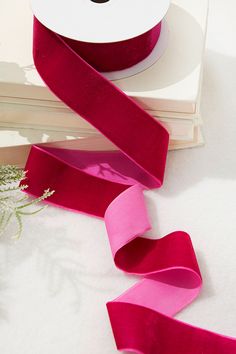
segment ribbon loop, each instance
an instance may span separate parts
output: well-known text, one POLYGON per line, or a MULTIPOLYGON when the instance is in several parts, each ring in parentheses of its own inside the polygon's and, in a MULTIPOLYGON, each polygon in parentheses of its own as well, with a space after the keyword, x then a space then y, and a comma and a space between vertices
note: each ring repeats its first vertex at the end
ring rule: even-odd
MULTIPOLYGON (((37 70, 49 88, 67 105, 96 128, 116 146, 120 151, 89 151, 36 146, 32 147, 26 166, 27 174, 28 193, 38 196, 49 186, 56 191, 50 199, 51 203, 62 207, 100 217, 104 217, 115 263, 118 267, 126 272, 143 276, 142 280, 114 301, 107 304, 109 314, 118 349, 130 351, 141 354, 236 354, 236 341, 183 323, 171 317, 192 301, 199 293, 202 282, 196 258, 189 235, 181 231, 174 232, 160 239, 155 240, 146 238, 144 234, 150 227, 143 194, 143 188, 160 187, 163 182, 169 138, 168 133, 163 126, 92 67, 86 60, 93 45, 72 42, 44 27, 36 18, 34 24, 34 59, 37 70)), ((160 24, 155 30, 145 34, 142 39, 150 38, 150 48, 159 36, 160 24), (149 36, 155 32, 154 38, 149 36)), ((125 46, 128 51, 130 43, 121 43, 125 46)), ((134 42, 140 42, 141 38, 137 38, 134 42)), ((116 61, 110 65, 116 67, 116 61)))

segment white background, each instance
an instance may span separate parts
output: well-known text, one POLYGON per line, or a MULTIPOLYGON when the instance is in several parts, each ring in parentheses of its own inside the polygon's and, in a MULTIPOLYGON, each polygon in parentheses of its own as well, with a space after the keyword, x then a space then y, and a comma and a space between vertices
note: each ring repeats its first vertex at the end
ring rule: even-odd
MULTIPOLYGON (((114 267, 107 239, 104 223, 100 220, 50 207, 38 216, 25 219, 24 230, 21 240, 15 243, 6 235, 0 241, 0 353, 5 354, 110 354, 116 352, 105 306, 106 301, 113 299, 135 282, 134 278, 128 277, 114 267)), ((146 193, 155 235, 162 236, 177 229, 183 229, 190 233, 197 253, 204 280, 204 286, 201 296, 178 316, 186 322, 228 335, 236 337, 236 141, 236 24, 235 19, 236 5, 234 0, 210 0, 210 7, 208 37, 204 68, 204 78, 202 98, 202 110, 206 143, 205 147, 169 153, 165 185, 162 189, 146 193)))

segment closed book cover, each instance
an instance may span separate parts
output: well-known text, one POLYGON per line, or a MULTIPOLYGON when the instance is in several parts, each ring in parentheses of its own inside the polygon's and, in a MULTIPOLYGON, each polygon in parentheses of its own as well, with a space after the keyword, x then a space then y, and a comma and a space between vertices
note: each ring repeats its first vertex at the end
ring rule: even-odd
MULTIPOLYGON (((6 103, 0 103, 0 129, 7 128, 22 128, 47 130, 56 131, 63 131, 66 133, 76 134, 79 132, 93 133, 98 133, 93 126, 70 110, 62 107, 58 108, 52 107, 44 107, 40 106, 6 103)), ((152 116, 162 122, 169 132, 171 140, 192 140, 193 136, 193 130, 199 121, 199 117, 193 115, 192 119, 184 117, 175 118, 166 116, 164 117, 157 117, 154 115, 152 116)))

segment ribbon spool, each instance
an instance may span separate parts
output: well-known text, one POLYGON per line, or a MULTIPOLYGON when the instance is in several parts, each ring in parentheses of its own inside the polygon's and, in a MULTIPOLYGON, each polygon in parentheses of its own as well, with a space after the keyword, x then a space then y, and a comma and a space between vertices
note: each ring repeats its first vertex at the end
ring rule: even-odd
POLYGON ((161 30, 161 21, 168 8, 169 0, 149 0, 148 4, 143 0, 87 0, 71 0, 70 4, 53 0, 33 0, 33 9, 36 16, 34 23, 34 59, 37 70, 50 89, 68 106, 92 124, 118 147, 121 151, 93 151, 33 146, 26 165, 27 175, 28 193, 38 196, 49 186, 56 191, 49 201, 54 205, 104 218, 115 264, 119 268, 129 273, 142 276, 142 280, 118 298, 107 305, 113 331, 118 349, 143 354, 236 354, 236 341, 189 325, 174 319, 175 314, 190 303, 199 293, 202 281, 196 258, 189 235, 179 230, 155 241, 142 236, 150 227, 142 189, 160 187, 163 182, 168 144, 168 134, 165 128, 110 82, 93 67, 91 61, 95 59, 95 66, 104 65, 111 70, 119 65, 124 66, 115 55, 112 61, 104 59, 104 53, 111 56, 117 48, 126 56, 131 53, 126 65, 134 64, 142 56, 149 55, 159 41, 161 30), (91 26, 95 23, 99 25, 97 31, 91 26), (139 43, 145 44, 145 48, 140 49, 139 43), (102 56, 95 54, 101 49, 102 56))
POLYGON ((93 0, 62 2, 58 3, 56 0, 46 1, 32 0, 32 4, 33 12, 38 20, 48 28, 64 37, 67 43, 79 53, 82 57, 107 78, 114 80, 134 75, 146 69, 155 63, 161 56, 164 52, 168 42, 168 29, 166 21, 163 19, 169 7, 170 0, 159 0, 161 1, 150 0, 147 7, 144 1, 136 0, 120 2, 116 0, 98 1, 93 0))

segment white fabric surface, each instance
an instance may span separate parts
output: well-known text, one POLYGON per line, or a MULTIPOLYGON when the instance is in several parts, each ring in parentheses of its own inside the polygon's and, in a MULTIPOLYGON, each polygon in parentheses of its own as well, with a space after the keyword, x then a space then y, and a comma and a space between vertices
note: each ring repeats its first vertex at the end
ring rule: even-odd
MULTIPOLYGON (((108 244, 104 223, 97 219, 50 207, 47 211, 24 220, 24 232, 20 241, 14 242, 6 235, 0 241, 0 353, 5 354, 107 354, 116 353, 115 346, 105 306, 105 302, 114 298, 136 281, 135 277, 130 277, 115 269, 108 244)), ((211 0, 210 5, 207 51, 205 57, 202 105, 206 143, 205 147, 169 153, 165 185, 162 189, 146 193, 151 217, 153 221, 153 235, 162 236, 179 228, 190 232, 197 253, 204 280, 204 285, 202 293, 198 300, 179 315, 180 319, 199 326, 228 335, 236 336, 236 207, 236 83, 236 51, 235 40, 236 26, 235 17, 236 5, 234 0, 211 0)))

